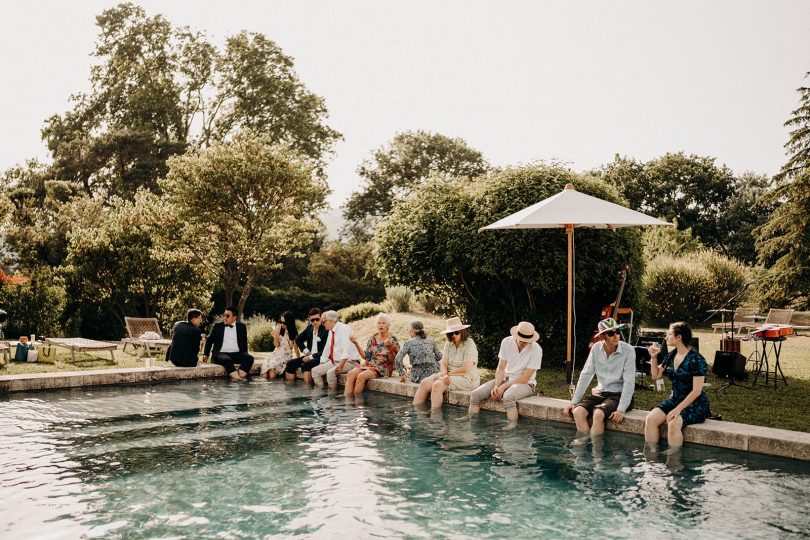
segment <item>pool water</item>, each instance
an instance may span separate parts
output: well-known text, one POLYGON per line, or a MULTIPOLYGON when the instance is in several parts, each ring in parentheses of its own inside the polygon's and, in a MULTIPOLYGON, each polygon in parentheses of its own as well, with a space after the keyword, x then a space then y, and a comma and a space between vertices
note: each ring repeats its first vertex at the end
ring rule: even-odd
POLYGON ((507 429, 504 414, 483 413, 471 422, 460 407, 447 407, 436 416, 415 408, 404 398, 373 393, 354 399, 280 382, 228 383, 220 380, 134 387, 116 387, 11 395, 0 400, 0 538, 274 538, 300 536, 310 538, 630 538, 770 538, 810 536, 810 464, 688 445, 680 456, 644 455, 641 437, 609 432, 601 442, 573 448, 574 427, 523 419, 516 429, 507 429))

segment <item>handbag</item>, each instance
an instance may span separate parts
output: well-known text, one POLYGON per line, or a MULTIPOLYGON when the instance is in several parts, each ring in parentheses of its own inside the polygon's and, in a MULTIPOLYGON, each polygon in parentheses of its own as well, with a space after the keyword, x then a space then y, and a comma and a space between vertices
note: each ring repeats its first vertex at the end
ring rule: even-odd
POLYGON ((57 359, 57 348, 54 346, 41 346, 38 350, 39 356, 38 361, 41 362, 51 363, 55 363, 57 359))
POLYGON ((29 348, 28 344, 24 342, 18 342, 15 352, 14 360, 20 362, 26 362, 27 360, 29 348))

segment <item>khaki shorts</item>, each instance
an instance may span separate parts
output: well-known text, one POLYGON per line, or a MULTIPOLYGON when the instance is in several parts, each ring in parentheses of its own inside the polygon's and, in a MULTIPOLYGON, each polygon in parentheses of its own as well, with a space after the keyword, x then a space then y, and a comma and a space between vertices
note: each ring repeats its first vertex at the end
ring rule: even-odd
MULTIPOLYGON (((620 403, 621 393, 612 393, 604 392, 600 394, 593 394, 584 396, 577 405, 586 409, 591 417, 595 408, 603 410, 606 418, 618 409, 619 401, 620 403)), ((632 410, 634 403, 632 398, 626 412, 632 410)))

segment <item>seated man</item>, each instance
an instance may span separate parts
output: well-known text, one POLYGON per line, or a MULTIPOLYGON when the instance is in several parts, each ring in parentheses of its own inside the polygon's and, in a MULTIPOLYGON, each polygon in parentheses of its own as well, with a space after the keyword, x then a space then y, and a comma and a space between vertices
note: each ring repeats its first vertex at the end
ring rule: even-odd
POLYGON ((247 328, 245 324, 238 321, 238 309, 231 307, 226 307, 223 317, 223 321, 214 324, 205 344, 203 361, 208 362, 209 352, 213 349, 213 362, 224 367, 229 378, 233 380, 246 380, 255 359, 248 352, 247 328), (237 370, 235 364, 241 365, 237 370))
POLYGON ((289 381, 295 381, 297 369, 301 369, 303 378, 306 383, 312 383, 312 377, 311 370, 315 367, 319 365, 322 351, 328 336, 326 328, 322 325, 321 316, 321 309, 314 307, 309 310, 307 319, 309 323, 304 331, 301 332, 296 339, 296 343, 303 356, 291 360, 287 362, 285 370, 285 378, 289 381))
POLYGON ((469 414, 473 415, 478 413, 480 409, 480 402, 487 399, 491 399, 495 401, 503 401, 508 418, 512 423, 518 420, 518 414, 516 401, 534 394, 535 381, 535 373, 541 367, 542 357, 542 349, 536 342, 540 337, 531 323, 523 321, 511 329, 511 336, 502 340, 498 356, 499 361, 495 374, 495 378, 480 386, 471 392, 470 397, 469 414))
POLYGON ((357 347, 351 340, 352 332, 351 328, 347 325, 338 321, 339 317, 336 311, 327 311, 322 314, 322 323, 328 332, 328 336, 320 357, 320 364, 312 369, 312 377, 316 385, 323 386, 323 379, 325 375, 330 389, 337 389, 338 376, 343 373, 347 373, 352 369, 360 365, 361 357, 357 347))
POLYGON ((196 309, 189 309, 187 312, 187 317, 186 321, 179 321, 174 324, 172 331, 172 338, 171 343, 166 352, 166 361, 171 361, 175 366, 182 367, 196 367, 200 350, 200 344, 202 336, 201 324, 203 315, 201 311, 196 309))
POLYGON ((635 349, 627 343, 621 340, 620 330, 627 325, 617 323, 612 317, 599 321, 597 337, 604 337, 603 341, 598 342, 594 345, 580 374, 577 386, 570 403, 564 408, 563 413, 570 416, 572 412, 575 420, 578 432, 599 435, 603 433, 608 418, 618 423, 623 421, 625 412, 632 409, 635 378, 635 349), (598 382, 591 395, 583 397, 592 380, 595 374, 598 382), (587 421, 592 414, 592 425, 587 421))

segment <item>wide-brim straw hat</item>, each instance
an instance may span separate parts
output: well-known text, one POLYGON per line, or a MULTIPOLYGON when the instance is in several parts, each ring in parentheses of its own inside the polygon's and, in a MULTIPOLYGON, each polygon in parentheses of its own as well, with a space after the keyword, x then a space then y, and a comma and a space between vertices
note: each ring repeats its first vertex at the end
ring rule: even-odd
POLYGON ((595 336, 598 336, 604 333, 612 330, 615 331, 621 330, 628 325, 624 323, 620 324, 612 318, 608 318, 603 320, 598 323, 598 331, 595 336))
POLYGON ((539 339, 539 335, 536 331, 532 323, 524 321, 521 321, 515 326, 511 328, 510 333, 516 340, 529 343, 535 342, 539 339))
POLYGON ((446 334, 462 330, 470 327, 470 325, 464 325, 459 317, 453 317, 446 320, 446 329, 442 333, 446 334))

